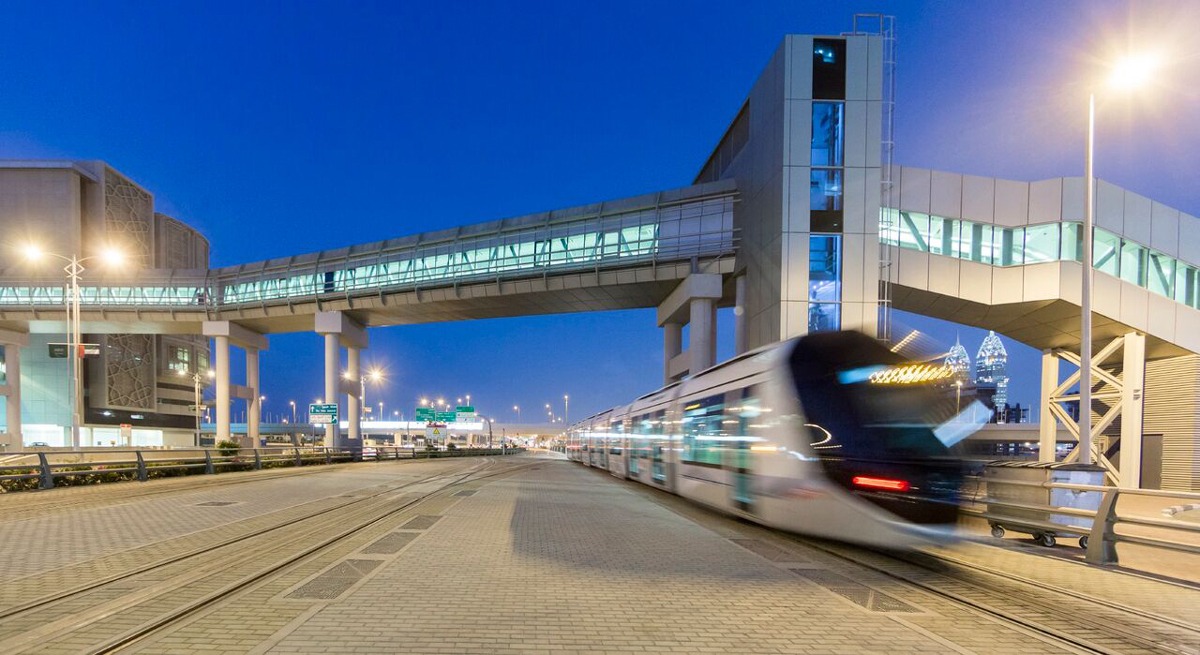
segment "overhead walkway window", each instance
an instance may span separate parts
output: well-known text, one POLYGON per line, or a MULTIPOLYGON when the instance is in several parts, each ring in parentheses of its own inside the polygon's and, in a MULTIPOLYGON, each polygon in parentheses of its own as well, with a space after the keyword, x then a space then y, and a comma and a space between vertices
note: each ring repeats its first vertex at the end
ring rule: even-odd
MULTIPOLYGON (((1060 261, 1080 261, 1082 225, 1078 222, 1057 222, 1013 228, 885 208, 881 213, 880 239, 888 245, 997 266, 1012 266, 1060 261)), ((1197 267, 1101 228, 1094 228, 1093 263, 1095 269, 1191 307, 1200 309, 1200 272, 1197 267)))

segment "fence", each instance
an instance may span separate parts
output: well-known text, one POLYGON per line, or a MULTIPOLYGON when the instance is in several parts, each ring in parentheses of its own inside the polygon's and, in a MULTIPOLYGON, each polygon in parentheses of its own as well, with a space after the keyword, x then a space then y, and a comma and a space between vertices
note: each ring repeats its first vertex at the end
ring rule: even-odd
POLYGON ((369 447, 360 451, 320 447, 270 447, 266 448, 162 450, 120 450, 104 451, 102 461, 85 461, 81 453, 72 451, 16 453, 9 454, 5 460, 12 462, 29 459, 29 463, 13 463, 0 465, 0 492, 7 492, 136 480, 145 482, 150 479, 200 474, 320 465, 358 461, 373 461, 510 454, 524 450, 515 448, 487 449, 459 449, 443 451, 426 451, 400 447, 369 447))
POLYGON ((1080 544, 1086 546, 1086 562, 1097 564, 1114 564, 1118 563, 1117 543, 1133 544, 1191 554, 1200 554, 1200 523, 1159 519, 1117 512, 1118 500, 1123 496, 1162 497, 1185 503, 1200 503, 1200 494, 1196 493, 1121 488, 1105 486, 1011 480, 985 480, 973 477, 979 492, 962 508, 965 514, 983 519, 993 524, 1015 524, 1047 534, 1084 534, 1080 544), (1065 507, 1017 502, 997 497, 987 485, 1050 490, 1055 489, 1102 494, 1098 508, 1094 511, 1065 507), (1078 521, 1069 521, 1070 516, 1090 520, 1090 528, 1081 528, 1078 521), (1134 534, 1147 531, 1151 532, 1166 531, 1169 537, 1134 534), (1030 518, 1036 514, 1045 515, 1045 519, 1030 518))

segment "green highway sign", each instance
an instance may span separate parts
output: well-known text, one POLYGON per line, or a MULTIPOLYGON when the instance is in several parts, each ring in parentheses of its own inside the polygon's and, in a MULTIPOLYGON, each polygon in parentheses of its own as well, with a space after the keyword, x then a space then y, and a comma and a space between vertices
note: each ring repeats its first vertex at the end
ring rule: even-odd
POLYGON ((436 412, 434 420, 437 422, 448 423, 456 422, 457 418, 456 412, 436 412))
POLYGON ((435 412, 434 408, 420 407, 415 409, 415 420, 420 421, 431 421, 435 420, 435 412))
POLYGON ((475 412, 475 408, 472 406, 457 406, 455 411, 458 413, 467 413, 472 414, 475 412))
POLYGON ((310 422, 316 424, 336 424, 338 421, 338 404, 309 404, 309 412, 310 422))

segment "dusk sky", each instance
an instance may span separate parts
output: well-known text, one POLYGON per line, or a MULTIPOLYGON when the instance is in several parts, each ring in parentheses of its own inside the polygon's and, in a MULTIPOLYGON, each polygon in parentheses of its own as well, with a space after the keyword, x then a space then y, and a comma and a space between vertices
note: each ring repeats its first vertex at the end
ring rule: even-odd
MULTIPOLYGON (((1087 92, 1102 62, 1131 49, 1163 49, 1166 63, 1156 84, 1129 98, 1097 98, 1096 176, 1196 216, 1200 209, 1200 1, 786 2, 123 2, 6 2, 0 29, 0 158, 102 159, 153 192, 159 210, 197 227, 211 242, 214 268, 690 185, 785 33, 835 34, 850 30, 854 12, 896 15, 898 52, 895 162, 899 164, 1022 180, 1083 175, 1087 92)), ((410 414, 419 396, 471 397, 482 414, 510 423, 519 404, 526 423, 545 416, 546 402, 561 416, 566 393, 573 420, 629 400, 662 384, 662 335, 650 310, 375 328, 364 361, 386 369, 389 381, 367 391, 367 402, 410 414)), ((323 359, 317 334, 274 335, 261 363, 267 411, 277 415, 320 396, 323 359)), ((1011 400, 1037 402, 1037 354, 1006 339, 1014 364, 1011 400)), ((902 314, 898 321, 926 331, 948 348, 958 331, 972 356, 984 332, 902 314)), ((722 310, 719 360, 732 354, 732 314, 722 310)))

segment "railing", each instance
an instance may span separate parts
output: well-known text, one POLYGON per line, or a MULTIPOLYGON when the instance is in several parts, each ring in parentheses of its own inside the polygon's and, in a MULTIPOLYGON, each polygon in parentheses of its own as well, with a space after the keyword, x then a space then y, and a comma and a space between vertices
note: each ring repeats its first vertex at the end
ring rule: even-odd
POLYGON ((962 510, 965 514, 983 519, 994 525, 1013 526, 1020 531, 1038 535, 1079 535, 1086 550, 1086 561, 1095 564, 1118 564, 1117 543, 1125 543, 1196 555, 1200 553, 1200 523, 1160 519, 1117 512, 1118 499, 1123 496, 1163 497, 1178 500, 1181 504, 1200 503, 1200 494, 1196 493, 1133 489, 1091 485, 973 478, 981 490, 993 485, 1046 490, 1057 489, 1100 494, 1099 507, 1096 511, 1060 506, 1025 503, 995 498, 989 490, 986 496, 973 498, 962 510), (1170 530, 1179 537, 1171 539, 1132 534, 1128 530, 1117 531, 1118 525, 1170 530), (1057 517, 1074 517, 1085 520, 1075 525, 1057 517), (1190 535, 1196 535, 1189 543, 1183 538, 1190 535))
POLYGON ((90 461, 82 458, 81 453, 72 451, 11 453, 6 456, 8 462, 26 458, 37 462, 0 465, 0 493, 137 480, 144 482, 151 479, 226 472, 353 462, 512 454, 524 450, 513 448, 484 448, 431 451, 400 447, 367 447, 361 451, 335 448, 290 446, 284 447, 225 449, 138 450, 114 450, 101 453, 107 459, 90 461), (116 458, 123 454, 133 457, 116 458))

